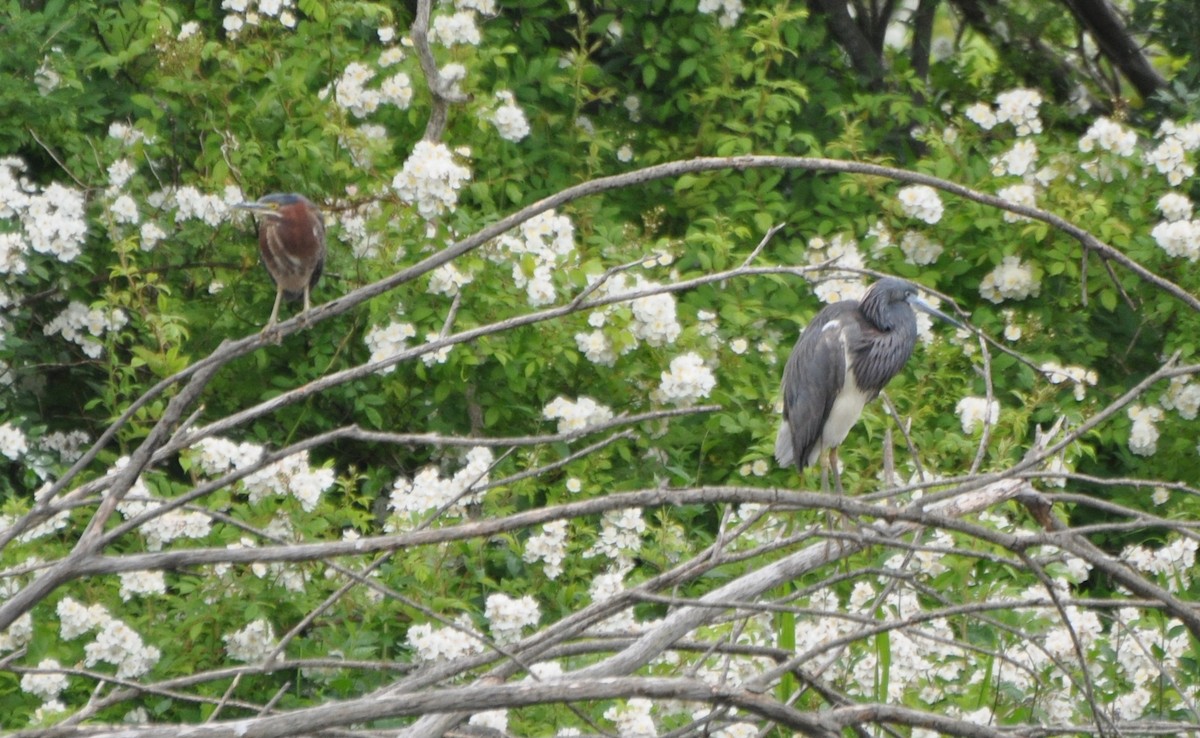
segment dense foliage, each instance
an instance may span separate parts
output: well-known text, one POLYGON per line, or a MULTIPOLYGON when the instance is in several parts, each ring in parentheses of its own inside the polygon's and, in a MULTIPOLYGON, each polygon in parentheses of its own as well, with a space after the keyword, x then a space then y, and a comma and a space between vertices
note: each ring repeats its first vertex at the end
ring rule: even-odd
POLYGON ((183 723, 215 735, 293 735, 306 731, 439 735, 466 721, 520 735, 832 735, 891 726, 900 735, 996 735, 1002 727, 1043 726, 1053 735, 1200 731, 1195 565, 1197 449, 1200 221, 1193 210, 1200 133, 1186 31, 1196 12, 1172 0, 1134 2, 1127 20, 1155 74, 1103 59, 1068 9, 1042 2, 997 4, 1015 38, 1040 30, 1039 58, 976 24, 969 2, 919 3, 933 16, 856 17, 878 57, 859 55, 831 3, 653 0, 638 3, 459 0, 437 4, 248 0, 196 3, 9 1, 0 50, 0 279, 0 720, 4 728, 87 736, 122 722, 146 735, 175 735, 183 723), (856 297, 883 273, 911 279, 969 328, 922 323, 916 354, 841 447, 843 497, 816 492, 820 472, 778 468, 773 459, 782 366, 800 329, 826 303, 856 297), (263 334, 276 289, 258 261, 254 220, 232 206, 270 192, 303 192, 323 209, 329 253, 311 312, 263 334))

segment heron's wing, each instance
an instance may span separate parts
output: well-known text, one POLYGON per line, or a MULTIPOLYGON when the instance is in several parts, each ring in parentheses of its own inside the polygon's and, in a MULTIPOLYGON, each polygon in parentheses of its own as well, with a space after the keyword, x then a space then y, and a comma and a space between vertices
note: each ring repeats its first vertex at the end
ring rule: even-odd
POLYGON ((820 442, 824 426, 836 398, 845 382, 846 370, 846 352, 843 336, 845 315, 852 307, 839 303, 823 309, 806 328, 797 342, 785 367, 783 377, 783 404, 784 424, 777 439, 776 457, 780 464, 794 463, 799 470, 808 465, 809 457, 820 442), (790 439, 790 458, 785 449, 790 439))

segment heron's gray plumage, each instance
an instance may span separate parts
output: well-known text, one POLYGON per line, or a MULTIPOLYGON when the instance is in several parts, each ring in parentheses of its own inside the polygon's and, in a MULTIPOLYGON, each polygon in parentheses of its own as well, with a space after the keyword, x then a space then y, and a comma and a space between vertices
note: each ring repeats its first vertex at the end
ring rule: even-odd
POLYGON ((867 402, 871 401, 902 368, 911 355, 917 338, 916 317, 911 307, 918 307, 951 322, 955 321, 919 300, 914 286, 902 280, 888 278, 877 281, 865 292, 861 301, 847 300, 827 306, 818 313, 801 334, 785 366, 783 377, 783 419, 776 439, 775 458, 781 466, 795 465, 799 471, 817 462, 823 450, 835 448, 842 443, 867 402))

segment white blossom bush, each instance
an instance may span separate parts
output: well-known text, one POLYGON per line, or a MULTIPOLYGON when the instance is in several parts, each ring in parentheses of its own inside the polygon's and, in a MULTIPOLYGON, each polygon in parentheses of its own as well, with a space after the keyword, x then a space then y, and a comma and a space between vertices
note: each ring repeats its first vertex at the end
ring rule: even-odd
MULTIPOLYGON (((1194 615, 1195 507, 1197 389, 1194 176, 1200 129, 1166 98, 1099 115, 1087 106, 1109 95, 1086 78, 1071 91, 1033 89, 981 32, 939 15, 928 73, 902 64, 914 83, 850 86, 828 71, 856 60, 822 57, 838 41, 799 9, 742 0, 619 9, 459 0, 427 5, 428 29, 390 5, 223 0, 213 13, 148 5, 96 28, 16 7, 7 54, 13 112, 0 127, 0 510, 0 696, 7 728, 72 736, 119 722, 124 732, 255 731, 302 713, 328 731, 459 732, 467 725, 513 734, 715 735, 880 731, 866 706, 887 700, 897 735, 1069 729, 1130 735, 1195 731, 1194 615), (822 307, 857 300, 880 275, 904 276, 967 323, 958 333, 919 314, 914 354, 880 400, 869 403, 839 449, 843 496, 818 494, 819 470, 780 469, 771 452, 782 406, 780 378, 796 335, 822 307), (234 207, 273 191, 303 191, 323 213, 327 251, 310 312, 278 333, 261 330, 277 293, 256 243, 270 228, 234 207), (464 708, 455 690, 487 689, 496 709, 464 708), (664 67, 642 52, 648 38, 673 61, 664 67), (645 696, 668 682, 688 700, 645 696), (419 690, 425 715, 400 713, 419 690)), ((1154 19, 1145 30, 1160 75, 1189 68, 1154 19)), ((909 51, 903 16, 892 17, 887 54, 909 51)))

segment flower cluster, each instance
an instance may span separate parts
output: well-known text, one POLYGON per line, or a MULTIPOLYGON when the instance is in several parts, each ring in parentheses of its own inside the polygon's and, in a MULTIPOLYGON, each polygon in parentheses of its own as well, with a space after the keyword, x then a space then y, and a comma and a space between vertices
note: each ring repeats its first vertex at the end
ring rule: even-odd
POLYGON ((905 255, 907 261, 915 265, 926 265, 934 263, 943 252, 943 246, 938 242, 931 239, 917 231, 906 231, 900 239, 899 247, 905 255))
POLYGON ((703 14, 718 15, 718 22, 720 26, 727 29, 735 26, 744 9, 742 0, 700 0, 697 10, 703 14))
POLYGON ((52 255, 63 263, 72 261, 80 254, 87 231, 87 225, 84 196, 81 192, 53 182, 39 195, 29 197, 22 216, 22 223, 30 246, 34 251, 52 255))
MULTIPOLYGON (((621 596, 625 589, 624 578, 632 568, 628 561, 618 561, 615 566, 594 578, 589 586, 589 594, 593 603, 602 603, 621 596)), ((632 608, 628 607, 607 618, 595 627, 597 633, 616 633, 627 634, 637 629, 632 608)))
POLYGON ((556 579, 563 571, 562 565, 566 555, 567 533, 567 520, 558 520, 544 524, 541 533, 530 536, 526 543, 522 559, 527 563, 544 562, 544 572, 548 579, 556 579))
POLYGON ((1080 366, 1064 366, 1052 361, 1041 363, 1039 368, 1053 385, 1069 381, 1074 385, 1074 396, 1077 401, 1082 401, 1086 394, 1086 386, 1096 386, 1098 379, 1098 373, 1080 366))
POLYGON ((1184 180, 1193 176, 1195 168, 1187 159, 1187 154, 1200 148, 1200 122, 1194 122, 1181 127, 1172 121, 1163 121, 1155 136, 1161 140, 1160 144, 1146 155, 1147 163, 1151 164, 1162 174, 1166 175, 1168 182, 1173 186, 1179 186, 1184 180))
POLYGON ((99 308, 90 308, 77 301, 72 301, 61 313, 43 327, 43 333, 48 336, 61 334, 63 338, 77 344, 89 358, 99 358, 103 352, 103 344, 99 341, 107 333, 119 330, 127 324, 128 318, 122 309, 116 308, 107 311, 99 308))
MULTIPOLYGON (((307 450, 272 463, 244 477, 241 482, 253 504, 269 495, 284 496, 290 494, 297 499, 306 512, 312 512, 322 493, 334 483, 335 475, 332 469, 326 468, 313 469, 309 464, 307 450)), ((263 457, 263 448, 251 443, 240 444, 221 438, 205 438, 195 443, 193 459, 206 475, 215 476, 256 464, 263 457)))
MULTIPOLYGON (((646 341, 651 346, 660 347, 674 342, 682 331, 676 315, 676 300, 673 294, 664 292, 635 299, 630 305, 634 320, 629 329, 637 339, 646 341)), ((652 283, 644 282, 638 285, 639 288, 650 288, 657 286, 652 283)))
POLYGON ((1039 91, 1028 89, 1015 89, 999 94, 996 99, 996 119, 1000 122, 1011 122, 1015 128, 1017 136, 1026 136, 1042 132, 1042 124, 1038 115, 1038 109, 1043 101, 1039 91))
POLYGON ((1037 162, 1038 152, 1036 144, 1031 140, 1026 139, 1015 143, 1010 150, 999 156, 991 159, 992 174, 996 176, 1024 176, 1034 171, 1037 162))
POLYGON ((488 447, 474 447, 466 454, 466 464, 450 478, 442 478, 437 467, 428 465, 411 480, 401 476, 394 483, 389 502, 390 509, 399 516, 399 520, 390 520, 386 525, 387 532, 394 532, 414 521, 416 516, 427 511, 447 508, 450 515, 461 516, 466 505, 477 502, 482 494, 479 489, 489 482, 489 472, 494 460, 492 452, 488 447))
POLYGON ((574 403, 562 396, 558 396, 543 408, 543 416, 548 420, 558 420, 558 433, 567 433, 578 431, 609 421, 614 417, 611 409, 586 396, 580 396, 574 403))
POLYGON ((1161 548, 1154 550, 1142 545, 1130 545, 1122 551, 1121 558, 1136 569, 1149 573, 1164 576, 1170 590, 1177 592, 1189 586, 1192 572, 1194 568, 1198 545, 1196 541, 1188 537, 1179 537, 1161 548))
MULTIPOLYGON (((67 432, 56 431, 48 433, 40 438, 37 443, 38 449, 44 452, 57 454, 62 462, 70 465, 83 455, 83 447, 89 443, 90 439, 87 433, 77 430, 67 432)), ((5 445, 0 442, 0 451, 5 445)), ((1 431, 4 426, 0 426, 1 431)))
POLYGON ((607 709, 603 714, 604 718, 612 722, 615 726, 617 735, 621 738, 650 738, 659 734, 651 716, 653 702, 644 698, 631 698, 622 705, 616 705, 607 709))
POLYGON ((981 280, 980 289, 981 296, 990 301, 997 304, 1005 300, 1021 300, 1031 296, 1037 296, 1040 291, 1040 284, 1035 277, 1033 269, 1020 261, 1018 256, 1005 256, 1001 264, 981 280))
POLYGON ((522 223, 518 228, 502 235, 493 241, 487 253, 497 263, 511 262, 513 280, 516 287, 525 289, 531 306, 536 307, 552 303, 558 294, 552 278, 555 270, 575 254, 575 228, 570 218, 550 210, 539 214, 522 223))
POLYGON ((809 264, 829 264, 836 277, 819 276, 814 278, 816 296, 823 302, 829 304, 844 300, 860 298, 865 291, 866 287, 862 279, 854 270, 841 274, 837 269, 858 270, 865 268, 865 262, 856 240, 850 236, 843 234, 838 234, 828 241, 820 236, 809 239, 807 252, 809 264))
POLYGON ((0 272, 11 274, 25 273, 24 255, 30 250, 50 255, 62 262, 70 262, 80 255, 87 233, 84 193, 56 183, 51 184, 41 191, 23 175, 26 165, 22 160, 14 157, 0 158, 0 218, 18 217, 23 231, 7 233, 0 242, 0 272))
MULTIPOLYGON (((22 678, 20 684, 22 691, 35 695, 47 701, 55 700, 68 686, 68 679, 65 673, 27 673, 22 678)), ((47 658, 39 662, 37 669, 49 672, 53 672, 62 668, 61 664, 55 659, 47 658)))
POLYGON ((983 397, 968 396, 961 398, 956 407, 956 412, 959 416, 964 434, 970 434, 982 424, 993 425, 999 420, 1000 404, 995 400, 989 401, 983 397))
POLYGON ((1161 221, 1152 229, 1151 234, 1158 246, 1169 255, 1173 257, 1183 257, 1193 262, 1200 258, 1200 220, 1185 220, 1161 221))
POLYGON ((488 621, 493 638, 501 644, 514 642, 519 639, 522 629, 528 626, 535 626, 540 618, 540 609, 535 599, 531 596, 526 596, 516 599, 502 593, 496 593, 488 596, 485 606, 485 616, 488 621))
POLYGON ((490 119, 501 137, 507 140, 515 142, 522 140, 530 134, 530 128, 523 110, 516 104, 515 99, 511 92, 505 91, 496 92, 497 97, 501 101, 501 105, 492 113, 490 119))
MULTIPOLYGON (((6 653, 17 649, 29 643, 33 636, 32 616, 27 612, 20 616, 6 629, 0 632, 0 653, 6 653)), ((8 525, 0 525, 0 531, 4 530, 8 525)))
POLYGON ((1160 198, 1156 205, 1156 209, 1160 211, 1166 221, 1175 221, 1191 219, 1194 207, 1190 199, 1185 195, 1175 192, 1170 192, 1160 198))
MULTIPOLYGON (((178 538, 200 539, 207 536, 211 530, 211 518, 203 512, 174 509, 156 515, 140 525, 138 531, 145 539, 147 549, 151 551, 161 550, 162 546, 178 538)), ((128 520, 156 510, 164 505, 163 501, 153 498, 140 476, 116 508, 124 518, 128 520)), ((119 470, 128 464, 128 457, 121 457, 114 465, 114 469, 119 470)))
POLYGON ((934 224, 940 221, 944 211, 944 207, 936 190, 926 185, 913 185, 902 188, 898 194, 898 200, 905 215, 916 218, 930 224, 934 224))
MULTIPOLYGON (((232 185, 226 187, 221 195, 203 193, 193 186, 183 186, 170 195, 176 207, 174 219, 178 224, 193 219, 199 220, 214 228, 222 224, 232 211, 232 206, 243 201, 245 197, 239 187, 232 185)), ((164 193, 159 193, 151 199, 166 204, 168 195, 164 193)))
POLYGON ((360 62, 352 62, 347 65, 342 74, 333 85, 333 97, 336 104, 357 118, 364 118, 372 114, 383 104, 388 104, 400 109, 407 109, 411 103, 413 92, 411 78, 405 72, 398 72, 385 78, 378 88, 367 86, 376 77, 376 71, 369 66, 360 62))
POLYGON ((119 593, 123 601, 128 601, 138 595, 165 594, 166 588, 164 576, 162 571, 143 571, 123 572, 119 574, 120 586, 119 593))
POLYGON ((1125 157, 1133 156, 1137 142, 1137 136, 1135 132, 1108 118, 1103 116, 1096 119, 1079 142, 1078 147, 1081 152, 1090 153, 1098 147, 1103 150, 1112 152, 1125 157))
POLYGON ((580 332, 575 335, 576 344, 579 351, 590 361, 596 364, 610 367, 615 364, 617 355, 612 342, 601 329, 598 328, 588 333, 580 332))
POLYGON ((236 39, 246 27, 259 27, 263 22, 263 18, 277 18, 280 25, 288 29, 294 29, 298 23, 294 10, 295 0, 222 0, 221 9, 229 11, 221 23, 229 39, 236 39))
POLYGON ((599 556, 612 561, 629 561, 641 548, 641 540, 647 528, 641 508, 629 508, 621 510, 610 510, 604 514, 600 535, 596 542, 583 556, 590 557, 599 556))
POLYGON ((689 352, 672 360, 668 371, 661 374, 662 381, 657 394, 662 400, 682 406, 690 405, 700 399, 708 396, 716 384, 715 377, 699 355, 693 352, 689 352))
POLYGON ((261 618, 252 622, 240 630, 222 637, 226 645, 226 650, 231 659, 248 663, 257 663, 263 660, 273 652, 277 645, 277 641, 271 625, 267 620, 261 618))
POLYGON ((1141 456, 1151 456, 1156 452, 1159 432, 1155 424, 1163 418, 1163 411, 1160 407, 1132 405, 1127 410, 1127 414, 1132 423, 1128 444, 1131 452, 1141 456))
POLYGON ((1183 419, 1194 420, 1200 412, 1200 384, 1190 382, 1187 376, 1179 376, 1171 379, 1167 392, 1160 399, 1160 405, 1165 409, 1175 409, 1183 419))
POLYGON ((457 205, 458 190, 470 179, 471 173, 468 168, 456 163, 450 149, 441 143, 422 140, 415 145, 412 153, 392 182, 392 186, 403 201, 416 207, 422 217, 431 220, 457 205))
POLYGON ((10 422, 5 422, 0 427, 0 453, 14 462, 28 451, 28 444, 24 432, 10 422))
POLYGON ((434 269, 430 275, 428 291, 431 294, 439 294, 452 297, 458 293, 461 287, 470 283, 473 279, 471 275, 462 273, 453 263, 446 263, 434 269))
POLYGON ((455 627, 445 627, 436 629, 430 624, 417 624, 410 627, 407 634, 408 643, 422 661, 452 660, 482 652, 484 647, 483 641, 479 638, 468 617, 464 615, 455 620, 455 627))
MULTIPOLYGON (((1033 208, 1037 206, 1035 188, 1028 184, 1016 184, 999 190, 996 195, 1006 201, 1015 205, 1033 208)), ((1009 223, 1029 220, 1027 217, 1006 210, 1003 214, 1004 220, 1009 223)))
MULTIPOLYGON (((375 327, 369 330, 364 337, 364 342, 371 353, 369 361, 373 363, 395 356, 407 348, 407 340, 416 336, 416 329, 411 323, 391 322, 387 326, 375 327)), ((376 370, 380 374, 388 374, 395 371, 395 364, 376 370)))
POLYGON ((144 645, 140 636, 119 619, 114 618, 100 605, 85 607, 70 597, 65 597, 57 605, 61 637, 69 641, 89 631, 98 630, 95 640, 85 646, 85 665, 91 667, 102 661, 115 665, 117 678, 131 678, 143 675, 158 662, 161 654, 158 648, 144 645))
POLYGON ((475 13, 471 11, 460 11, 449 15, 440 15, 433 19, 429 35, 430 41, 448 48, 458 45, 478 46, 481 41, 481 35, 475 21, 475 13))

